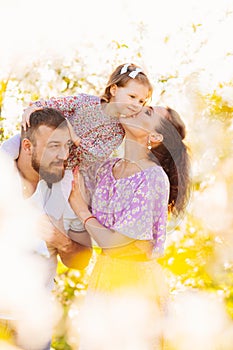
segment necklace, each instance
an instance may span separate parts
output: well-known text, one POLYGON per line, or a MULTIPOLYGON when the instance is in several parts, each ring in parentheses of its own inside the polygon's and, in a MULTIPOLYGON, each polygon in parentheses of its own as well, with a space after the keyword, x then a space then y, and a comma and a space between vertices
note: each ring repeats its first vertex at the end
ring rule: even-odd
POLYGON ((147 168, 148 168, 149 163, 143 162, 144 161, 148 161, 148 159, 147 158, 143 158, 136 160, 138 161, 133 161, 123 158, 116 162, 113 168, 113 174, 115 178, 115 179, 126 178, 137 173, 142 171, 147 168))
POLYGON ((31 196, 34 192, 37 185, 37 183, 33 183, 26 179, 23 173, 18 169, 22 186, 22 193, 24 198, 27 198, 31 196))
POLYGON ((119 163, 123 163, 123 164, 125 163, 127 167, 127 164, 135 165, 139 167, 142 167, 144 164, 144 168, 147 165, 151 164, 151 160, 150 162, 148 158, 140 158, 136 160, 132 160, 124 158, 121 159, 117 162, 119 163))
POLYGON ((140 162, 144 160, 147 160, 147 158, 141 158, 136 160, 132 160, 124 158, 123 158, 119 160, 124 162, 131 163, 136 163, 140 162))
POLYGON ((22 179, 22 187, 23 197, 26 198, 30 197, 33 193, 34 193, 35 189, 32 183, 31 185, 29 182, 22 179))

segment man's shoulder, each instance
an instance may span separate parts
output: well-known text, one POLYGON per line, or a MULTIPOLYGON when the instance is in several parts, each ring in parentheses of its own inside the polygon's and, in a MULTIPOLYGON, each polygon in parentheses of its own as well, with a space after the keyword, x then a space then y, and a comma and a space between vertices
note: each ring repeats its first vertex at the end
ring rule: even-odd
POLYGON ((14 160, 18 158, 19 154, 20 146, 20 139, 21 141, 20 133, 19 133, 2 142, 0 146, 0 150, 7 154, 8 156, 14 160))

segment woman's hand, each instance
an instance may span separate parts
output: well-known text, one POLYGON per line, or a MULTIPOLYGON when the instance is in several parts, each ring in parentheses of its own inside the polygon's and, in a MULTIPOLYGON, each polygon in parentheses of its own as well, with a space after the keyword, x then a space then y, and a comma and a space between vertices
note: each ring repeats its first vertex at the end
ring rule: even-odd
POLYGON ((27 108, 26 109, 25 108, 22 116, 22 120, 21 125, 26 132, 26 130, 27 127, 30 127, 30 116, 34 111, 43 109, 46 105, 45 101, 42 99, 38 100, 40 101, 36 101, 40 104, 38 105, 36 105, 36 102, 31 102, 27 108))
POLYGON ((78 168, 77 166, 74 170, 73 174, 72 189, 69 198, 69 202, 72 208, 76 214, 82 221, 84 217, 86 217, 86 213, 90 213, 88 207, 88 200, 86 191, 83 178, 81 174, 79 173, 78 168))

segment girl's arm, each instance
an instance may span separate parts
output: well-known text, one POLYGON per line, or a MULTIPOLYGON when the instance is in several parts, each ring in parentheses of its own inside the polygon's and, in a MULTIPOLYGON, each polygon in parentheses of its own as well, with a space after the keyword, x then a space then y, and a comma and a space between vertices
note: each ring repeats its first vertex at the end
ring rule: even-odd
POLYGON ((41 109, 45 107, 54 108, 62 112, 65 117, 69 119, 71 117, 72 117, 79 104, 81 103, 82 98, 82 94, 75 96, 55 97, 57 98, 53 97, 51 99, 45 100, 41 99, 30 103, 30 104, 24 111, 22 117, 22 125, 25 130, 26 126, 26 125, 30 126, 30 122, 29 121, 31 113, 39 109, 41 109))
POLYGON ((54 97, 48 100, 42 100, 42 99, 31 103, 30 106, 25 109, 22 116, 22 125, 24 129, 25 130, 26 130, 26 126, 30 127, 30 116, 34 111, 39 110, 46 107, 53 108, 59 110, 63 113, 64 117, 66 117, 71 137, 71 139, 75 145, 76 146, 78 147, 80 143, 81 139, 76 134, 73 128, 68 119, 72 116, 73 116, 79 100, 82 97, 76 96, 69 96, 67 97, 62 97, 54 98, 54 97))

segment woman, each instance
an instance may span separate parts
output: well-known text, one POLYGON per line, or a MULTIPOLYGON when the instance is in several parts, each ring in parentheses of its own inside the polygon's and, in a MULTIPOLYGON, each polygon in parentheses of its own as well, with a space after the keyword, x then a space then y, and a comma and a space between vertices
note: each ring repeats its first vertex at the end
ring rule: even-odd
POLYGON ((103 250, 98 257, 89 282, 85 313, 90 316, 83 323, 83 330, 81 334, 81 349, 104 349, 113 348, 107 340, 110 333, 112 343, 115 334, 118 348, 127 349, 125 344, 136 339, 141 348, 150 349, 160 349, 162 345, 161 338, 161 320, 164 301, 167 297, 167 289, 162 270, 156 258, 163 254, 166 232, 167 214, 178 215, 184 211, 189 195, 190 182, 189 171, 190 166, 188 150, 183 140, 185 136, 185 126, 177 112, 169 108, 159 107, 143 107, 141 112, 136 115, 126 118, 120 118, 125 134, 125 159, 112 158, 97 167, 92 177, 85 175, 85 184, 92 200, 88 203, 84 195, 86 191, 79 185, 83 183, 82 175, 75 171, 73 185, 69 201, 73 209, 82 221, 86 230, 79 238, 85 243, 91 236, 103 250), (104 333, 98 332, 95 339, 95 344, 90 344, 90 332, 95 328, 90 326, 93 314, 99 307, 101 300, 104 300, 98 319, 98 324, 103 324, 104 333), (127 310, 130 306, 132 300, 136 301, 135 310, 143 304, 142 313, 138 313, 130 321, 125 323, 127 310), (115 305, 122 316, 118 321, 112 316, 116 314, 114 310, 115 305), (103 338, 99 339, 99 334, 103 334, 103 338), (133 328, 133 337, 130 336, 133 328), (87 307, 91 305, 91 310, 87 307))

